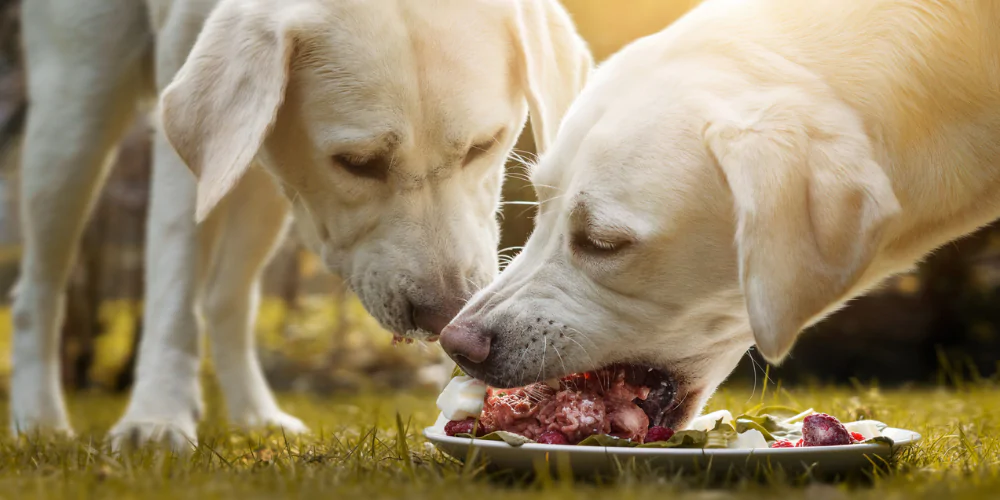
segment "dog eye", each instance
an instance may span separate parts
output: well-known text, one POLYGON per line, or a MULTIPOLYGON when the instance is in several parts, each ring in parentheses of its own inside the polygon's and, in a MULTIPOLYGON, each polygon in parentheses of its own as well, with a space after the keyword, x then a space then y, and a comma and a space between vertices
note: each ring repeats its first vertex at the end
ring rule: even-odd
POLYGON ((384 156, 378 156, 370 158, 365 158, 343 154, 333 156, 333 162, 351 174, 358 177, 379 180, 387 180, 390 163, 384 156))
POLYGON ((633 242, 629 240, 619 240, 615 241, 592 237, 583 232, 579 232, 574 234, 571 240, 571 246, 574 251, 596 256, 607 256, 621 251, 630 246, 633 242))
POLYGON ((476 144, 472 145, 467 154, 463 162, 463 166, 466 166, 492 152, 495 146, 501 142, 507 129, 501 128, 489 139, 476 144))
POLYGON ((496 144, 496 140, 492 139, 478 144, 473 145, 468 152, 463 162, 463 166, 467 166, 478 159, 488 154, 496 144))

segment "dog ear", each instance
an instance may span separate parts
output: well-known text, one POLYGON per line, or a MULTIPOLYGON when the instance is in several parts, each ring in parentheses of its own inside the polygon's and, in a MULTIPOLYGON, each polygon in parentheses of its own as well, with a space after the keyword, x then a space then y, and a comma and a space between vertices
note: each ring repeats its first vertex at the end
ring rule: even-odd
POLYGON ((539 153, 546 151, 551 144, 570 105, 583 88, 594 65, 593 58, 586 44, 579 35, 571 18, 557 0, 518 0, 513 2, 516 10, 515 29, 523 80, 536 147, 539 153))
POLYGON ((160 104, 162 126, 166 136, 181 158, 198 178, 196 217, 201 222, 248 170, 272 126, 285 95, 295 43, 296 19, 304 19, 300 5, 287 5, 265 11, 252 2, 222 2, 209 17, 185 63, 163 93, 160 104))
MULTIPOLYGON (((737 218, 736 242, 738 247, 740 279, 757 347, 766 360, 778 363, 788 354, 801 330, 817 321, 863 290, 857 290, 859 279, 867 269, 882 242, 883 229, 901 210, 885 171, 871 158, 871 146, 852 112, 840 109, 814 115, 796 123, 787 114, 754 119, 713 123, 706 130, 708 145, 718 162, 732 192, 737 218)), ((777 111, 773 108, 759 114, 777 111)))

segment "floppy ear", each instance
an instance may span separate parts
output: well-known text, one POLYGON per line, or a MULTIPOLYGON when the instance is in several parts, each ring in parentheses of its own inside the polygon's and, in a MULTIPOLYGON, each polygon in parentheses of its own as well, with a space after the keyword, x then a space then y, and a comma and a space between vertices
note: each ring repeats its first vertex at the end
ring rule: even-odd
POLYGON ((582 89, 593 67, 593 58, 586 44, 578 34, 570 17, 557 0, 519 0, 514 2, 516 11, 516 25, 515 30, 522 69, 523 87, 526 91, 536 148, 539 153, 546 151, 551 144, 570 105, 582 89))
POLYGON ((196 216, 199 223, 235 185, 250 166, 269 131, 283 102, 295 45, 295 19, 302 19, 299 6, 287 4, 268 8, 266 12, 254 2, 223 1, 209 17, 186 62, 163 93, 160 104, 162 126, 168 139, 182 159, 198 178, 196 216))
POLYGON ((740 262, 741 283, 757 347, 766 360, 779 363, 788 353, 800 331, 862 291, 855 288, 881 245, 883 228, 901 211, 887 175, 871 157, 870 145, 855 117, 847 111, 824 115, 822 124, 791 121, 787 114, 771 121, 761 120, 746 126, 728 122, 710 124, 706 137, 732 192, 738 220, 736 240, 740 262))

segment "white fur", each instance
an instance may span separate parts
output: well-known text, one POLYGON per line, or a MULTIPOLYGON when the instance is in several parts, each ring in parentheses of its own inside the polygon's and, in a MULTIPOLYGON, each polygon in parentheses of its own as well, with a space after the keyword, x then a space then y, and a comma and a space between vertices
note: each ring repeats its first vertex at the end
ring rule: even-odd
POLYGON ((361 2, 333 0, 37 0, 24 3, 23 16, 31 101, 22 177, 25 253, 15 306, 15 336, 11 410, 15 432, 71 431, 59 383, 58 340, 66 279, 86 216, 105 175, 106 160, 144 98, 163 93, 156 137, 147 249, 144 330, 132 398, 123 419, 111 430, 116 446, 135 440, 165 440, 178 449, 193 443, 202 403, 198 381, 200 322, 210 335, 215 365, 233 422, 248 426, 277 425, 292 433, 306 430, 302 422, 280 410, 265 380, 255 352, 252 332, 260 274, 291 213, 329 269, 342 275, 377 319, 396 334, 418 335, 418 313, 446 323, 470 295, 496 275, 497 220, 503 162, 531 111, 539 144, 548 144, 591 67, 590 55, 562 8, 553 0, 377 0, 361 2), (351 174, 336 155, 365 159, 381 147, 392 166, 380 181, 351 174), (466 162, 471 146, 485 143, 496 146, 466 162))
POLYGON ((441 337, 443 345, 471 351, 483 363, 462 362, 470 373, 497 384, 517 385, 625 360, 653 364, 674 372, 684 398, 674 422, 681 425, 693 416, 753 344, 774 363, 786 357, 800 331, 891 275, 908 269, 934 248, 968 233, 1000 216, 1000 23, 999 3, 919 0, 708 0, 663 32, 635 42, 599 68, 570 110, 553 147, 532 174, 541 203, 537 226, 524 251, 496 281, 472 300, 441 337), (482 338, 490 339, 489 356, 483 360, 482 338))

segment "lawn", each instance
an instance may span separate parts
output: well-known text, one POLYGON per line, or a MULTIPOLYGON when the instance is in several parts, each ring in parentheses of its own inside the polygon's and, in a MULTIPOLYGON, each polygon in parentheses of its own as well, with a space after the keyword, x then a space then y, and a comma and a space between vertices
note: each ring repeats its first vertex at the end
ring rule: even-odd
MULTIPOLYGON (((219 404, 210 404, 208 423, 200 430, 201 445, 187 458, 147 449, 119 455, 110 453, 99 438, 120 413, 125 401, 100 394, 72 396, 69 406, 80 437, 70 441, 44 439, 0 440, 0 498, 230 498, 418 498, 451 499, 535 498, 558 499, 613 495, 617 498, 844 498, 973 498, 1000 492, 1000 390, 984 383, 956 390, 930 389, 894 391, 810 388, 768 390, 762 401, 823 410, 846 418, 873 417, 895 425, 920 431, 926 438, 919 447, 905 454, 890 473, 849 484, 833 484, 799 478, 738 479, 709 485, 704 477, 667 477, 648 472, 627 472, 602 481, 562 481, 557 478, 500 478, 474 468, 465 468, 430 449, 417 431, 435 420, 434 395, 409 393, 348 396, 325 399, 295 396, 282 398, 286 409, 305 420, 315 432, 300 439, 278 433, 252 435, 224 428, 219 422, 219 404), (405 439, 400 440, 399 421, 405 429, 405 439)), ((761 387, 756 390, 731 388, 718 393, 711 402, 710 409, 744 409, 762 402, 761 387)))

